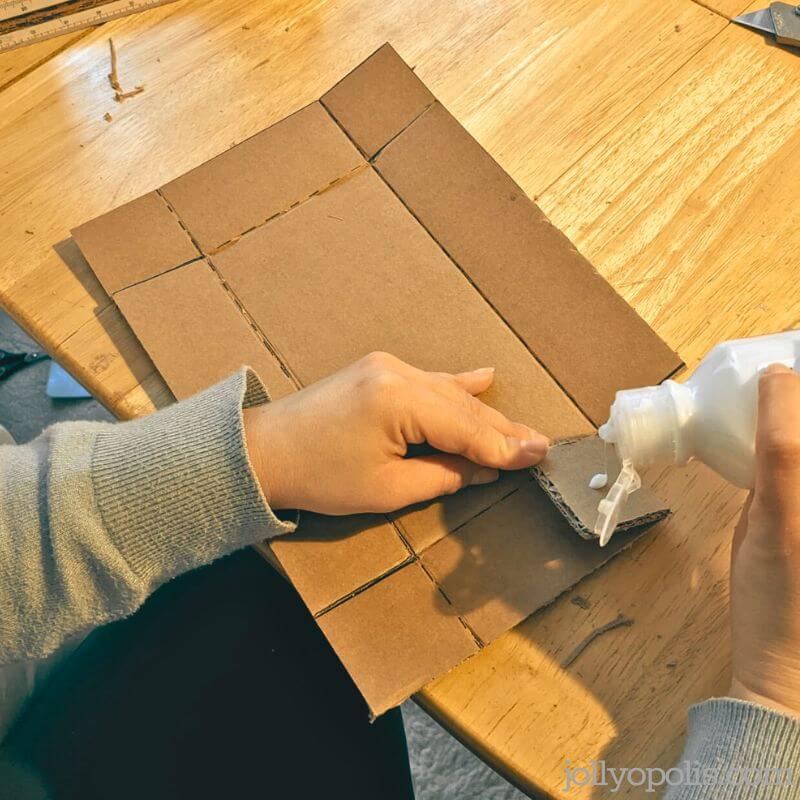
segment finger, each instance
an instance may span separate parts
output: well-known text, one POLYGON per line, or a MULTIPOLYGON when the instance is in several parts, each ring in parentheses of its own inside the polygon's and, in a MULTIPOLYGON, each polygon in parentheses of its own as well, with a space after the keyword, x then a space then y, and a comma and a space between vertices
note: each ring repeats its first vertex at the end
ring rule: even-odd
POLYGON ((429 387, 457 403, 463 403, 471 411, 481 416, 501 433, 523 440, 534 438, 539 435, 536 430, 527 425, 509 420, 506 416, 474 396, 488 388, 494 380, 494 368, 483 368, 472 372, 452 374, 446 373, 422 373, 427 376, 429 387))
POLYGON ((478 464, 497 469, 520 469, 540 462, 546 454, 549 444, 548 440, 539 434, 523 439, 505 435, 492 426, 481 416, 474 413, 462 404, 454 403, 432 392, 418 394, 413 400, 410 435, 420 437, 437 449, 449 453, 461 455, 478 464))
POLYGON ((495 469, 483 467, 457 455, 436 454, 428 456, 399 460, 393 465, 389 480, 394 488, 393 495, 398 507, 428 500, 444 495, 452 494, 467 486, 489 483, 498 480, 499 472, 495 469))
POLYGON ((472 395, 477 395, 487 390, 491 385, 494 379, 495 371, 493 367, 485 367, 461 373, 435 372, 429 372, 412 366, 401 361, 397 367, 409 377, 419 380, 432 388, 447 392, 448 390, 465 391, 472 395))
POLYGON ((753 499, 753 492, 750 492, 746 499, 734 530, 732 542, 731 561, 733 565, 736 561, 737 555, 747 533, 750 510, 753 499))
POLYGON ((493 367, 486 367, 467 372, 457 373, 450 376, 457 386, 471 395, 475 396, 487 390, 493 383, 495 376, 495 371, 493 367))
POLYGON ((773 365, 765 370, 759 381, 759 390, 756 445, 756 498, 768 508, 784 512, 793 511, 800 512, 800 375, 782 365, 773 365))

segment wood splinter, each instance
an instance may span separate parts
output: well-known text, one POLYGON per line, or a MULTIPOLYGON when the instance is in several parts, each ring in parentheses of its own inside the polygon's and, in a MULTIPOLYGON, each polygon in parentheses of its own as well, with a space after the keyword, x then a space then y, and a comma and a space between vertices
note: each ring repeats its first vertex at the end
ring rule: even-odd
POLYGON ((111 68, 108 77, 109 82, 112 88, 115 92, 114 97, 115 101, 121 102, 144 91, 144 86, 140 85, 127 92, 123 90, 119 81, 117 65, 117 55, 115 46, 112 38, 109 38, 111 68))
POLYGON ((572 652, 562 663, 562 668, 567 668, 572 665, 588 646, 598 637, 610 631, 620 627, 630 627, 635 621, 620 614, 617 618, 593 630, 572 652))

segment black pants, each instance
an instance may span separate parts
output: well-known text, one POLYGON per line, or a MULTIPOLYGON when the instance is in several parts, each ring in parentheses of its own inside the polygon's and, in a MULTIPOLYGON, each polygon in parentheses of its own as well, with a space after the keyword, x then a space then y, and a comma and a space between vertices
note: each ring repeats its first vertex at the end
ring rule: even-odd
POLYGON ((405 738, 399 709, 369 724, 365 703, 293 589, 253 551, 246 550, 175 580, 158 590, 134 616, 95 631, 37 694, 4 743, 0 760, 0 798, 113 799, 291 798, 413 799, 405 738))

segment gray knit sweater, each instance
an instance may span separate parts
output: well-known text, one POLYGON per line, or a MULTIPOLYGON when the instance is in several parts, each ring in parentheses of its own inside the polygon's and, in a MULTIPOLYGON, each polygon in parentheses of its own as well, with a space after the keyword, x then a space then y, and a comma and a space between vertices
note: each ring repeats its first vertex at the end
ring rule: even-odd
MULTIPOLYGON (((29 445, 0 445, 0 665, 17 665, 27 660, 42 660, 97 626, 133 613, 150 593, 170 578, 260 540, 293 530, 295 525, 277 518, 267 504, 251 468, 245 444, 242 409, 268 401, 265 390, 252 371, 243 370, 214 387, 158 413, 129 423, 68 423, 51 427, 29 445)), ((669 800, 702 800, 720 798, 776 800, 800 799, 800 774, 795 782, 791 769, 800 768, 800 722, 756 705, 728 699, 715 699, 690 708, 688 742, 678 767, 662 776, 650 773, 649 782, 657 788, 680 782, 668 790, 669 800)), ((632 771, 619 786, 629 791, 642 776, 632 771)), ((0 680, 0 713, 3 700, 0 680)))

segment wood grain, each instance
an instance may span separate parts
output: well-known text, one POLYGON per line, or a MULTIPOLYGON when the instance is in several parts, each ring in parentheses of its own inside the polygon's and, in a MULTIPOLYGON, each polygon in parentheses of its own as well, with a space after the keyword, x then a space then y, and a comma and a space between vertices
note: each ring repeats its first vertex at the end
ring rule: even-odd
MULTIPOLYGON (((735 4, 717 0, 715 12, 689 0, 528 0, 479 2, 343 0, 260 2, 183 2, 114 22, 80 39, 0 92, 0 301, 118 416, 136 416, 171 400, 163 382, 67 237, 70 228, 178 175, 311 100, 384 41, 390 40, 438 96, 614 284, 691 365, 718 339, 799 324, 800 306, 790 271, 799 246, 797 132, 800 59, 765 44, 761 37, 727 24, 721 11, 735 4), (144 93, 122 104, 114 103, 107 79, 109 34, 116 39, 123 85, 145 84, 144 93)), ((742 496, 698 467, 653 477, 656 487, 677 509, 667 526, 579 586, 592 605, 585 611, 564 598, 421 692, 420 700, 459 737, 526 790, 559 795, 566 758, 576 765, 603 756, 611 766, 668 766, 680 749, 687 704, 724 689, 728 667, 726 586, 729 536, 742 496), (557 664, 591 631, 622 613, 635 625, 607 633, 567 671, 557 664)), ((608 790, 584 788, 575 797, 609 797, 608 790)))
MULTIPOLYGON (((693 0, 700 5, 718 13, 726 18, 730 19, 743 13, 748 4, 747 0, 693 0)), ((762 0, 757 8, 765 8, 770 4, 771 0, 762 0)))
POLYGON ((87 30, 59 36, 18 49, 0 54, 0 90, 63 50, 87 33, 87 30))

